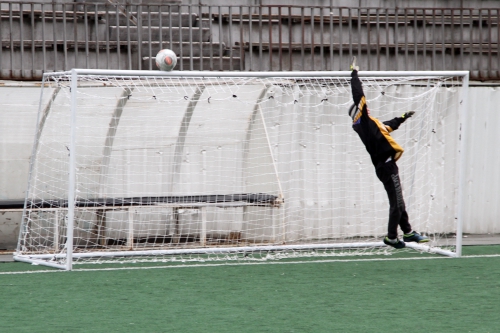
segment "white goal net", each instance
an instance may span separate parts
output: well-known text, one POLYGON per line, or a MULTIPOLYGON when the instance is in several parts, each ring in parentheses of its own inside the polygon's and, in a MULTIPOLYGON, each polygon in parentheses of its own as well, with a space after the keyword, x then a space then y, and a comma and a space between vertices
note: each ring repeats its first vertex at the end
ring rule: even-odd
MULTIPOLYGON (((137 262, 175 262, 225 260, 268 260, 304 256, 326 256, 393 253, 381 241, 387 230, 389 207, 387 196, 364 147, 351 125, 348 109, 352 102, 349 72, 225 73, 127 71, 94 71, 74 70, 70 72, 45 74, 22 225, 15 259, 69 269, 76 263, 137 262)), ((454 255, 459 252, 460 238, 460 139, 468 76, 462 72, 430 73, 359 72, 372 117, 388 120, 412 109, 416 114, 391 135, 406 150, 398 163, 406 206, 413 229, 432 238, 428 246, 412 246, 418 250, 454 255)))

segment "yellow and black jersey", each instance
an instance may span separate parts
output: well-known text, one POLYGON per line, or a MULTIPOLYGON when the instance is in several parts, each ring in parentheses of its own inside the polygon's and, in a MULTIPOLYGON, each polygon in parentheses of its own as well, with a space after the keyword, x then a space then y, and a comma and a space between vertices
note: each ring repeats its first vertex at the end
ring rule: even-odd
POLYGON ((357 70, 353 70, 351 74, 351 87, 354 103, 348 113, 352 117, 353 123, 353 128, 358 134, 370 155, 372 162, 375 166, 386 161, 391 158, 397 161, 405 150, 391 137, 389 133, 399 128, 400 124, 407 120, 401 117, 397 117, 391 120, 382 122, 376 118, 368 116, 366 100, 363 91, 361 82, 358 76, 357 70))

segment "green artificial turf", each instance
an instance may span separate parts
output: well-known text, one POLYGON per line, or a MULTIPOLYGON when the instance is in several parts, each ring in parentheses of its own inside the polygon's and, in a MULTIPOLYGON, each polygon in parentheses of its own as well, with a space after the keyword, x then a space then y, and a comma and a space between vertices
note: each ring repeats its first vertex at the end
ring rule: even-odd
MULTIPOLYGON (((159 268, 136 270, 52 272, 31 274, 0 274, 1 310, 0 314, 1 332, 399 332, 497 332, 500 312, 500 257, 448 258, 432 259, 411 260, 283 263, 279 264, 159 268)), ((500 247, 464 247, 464 255, 498 254, 500 247)), ((34 269, 51 270, 40 266, 34 267, 24 263, 2 263, 0 272, 34 269)))

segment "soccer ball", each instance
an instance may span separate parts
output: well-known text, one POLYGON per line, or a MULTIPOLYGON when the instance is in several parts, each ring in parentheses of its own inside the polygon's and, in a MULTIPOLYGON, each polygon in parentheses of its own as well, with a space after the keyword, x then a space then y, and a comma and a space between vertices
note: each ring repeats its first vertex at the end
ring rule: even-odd
POLYGON ((162 71, 170 71, 176 66, 177 60, 176 54, 171 50, 169 49, 162 49, 157 53, 156 58, 156 64, 158 68, 162 71))

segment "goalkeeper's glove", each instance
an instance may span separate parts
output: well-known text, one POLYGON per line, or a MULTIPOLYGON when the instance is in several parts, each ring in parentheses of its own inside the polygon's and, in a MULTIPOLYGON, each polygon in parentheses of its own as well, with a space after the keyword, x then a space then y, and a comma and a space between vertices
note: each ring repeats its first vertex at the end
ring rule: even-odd
POLYGON ((406 119, 412 117, 415 112, 416 111, 409 111, 405 113, 401 116, 401 118, 406 119))
POLYGON ((352 62, 350 66, 350 70, 352 71, 354 70, 359 71, 359 66, 356 66, 356 56, 354 56, 352 60, 352 62))

